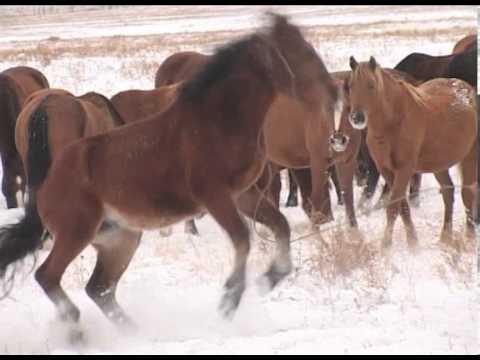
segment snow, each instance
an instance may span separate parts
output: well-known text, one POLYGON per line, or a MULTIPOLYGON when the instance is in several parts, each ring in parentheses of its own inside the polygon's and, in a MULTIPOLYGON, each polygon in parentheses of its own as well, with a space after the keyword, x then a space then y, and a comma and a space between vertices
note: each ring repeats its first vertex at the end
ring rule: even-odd
MULTIPOLYGON (((9 298, 0 301, 0 354, 341 354, 478 354, 479 332, 476 250, 474 244, 466 243, 464 249, 453 249, 438 244, 443 216, 443 206, 434 177, 427 174, 422 181, 421 207, 411 209, 419 237, 419 250, 412 254, 406 245, 405 232, 399 219, 396 225, 392 250, 380 252, 380 242, 385 222, 384 211, 358 212, 359 227, 367 242, 363 248, 342 237, 346 221, 343 207, 337 205, 335 194, 331 192, 336 222, 322 227, 320 233, 313 233, 301 208, 281 208, 292 228, 292 257, 296 271, 273 292, 261 297, 255 282, 267 267, 275 252, 270 233, 259 225, 253 227, 252 253, 249 259, 248 288, 233 321, 224 320, 217 311, 223 285, 233 265, 233 251, 228 238, 209 215, 197 221, 200 237, 183 234, 183 224, 175 225, 170 236, 162 237, 157 230, 145 232, 139 250, 119 284, 117 295, 120 304, 138 325, 137 333, 125 334, 114 328, 87 296, 84 289, 95 263, 95 253, 90 247, 70 265, 61 283, 81 312, 81 325, 87 337, 87 346, 73 348, 66 339, 66 328, 57 320, 54 308, 35 281, 28 261, 9 298)), ((210 31, 253 26, 260 7, 253 12, 251 7, 231 6, 180 12, 173 7, 163 18, 152 10, 151 16, 135 17, 131 24, 117 24, 104 20, 103 27, 89 28, 89 20, 74 18, 75 26, 55 23, 41 27, 38 33, 23 25, 13 36, 9 27, 3 42, 49 36, 63 30, 62 36, 83 37, 119 34, 141 34, 160 31, 210 31)), ((24 63, 38 68, 46 74, 54 87, 62 87, 78 94, 92 90, 111 95, 129 88, 152 88, 153 75, 131 69, 133 61, 145 55, 147 60, 167 56, 170 50, 166 48, 164 54, 127 54, 121 59, 114 57, 60 57, 45 65, 35 58, 24 63)), ((385 21, 388 26, 401 27, 403 22, 454 28, 460 21, 472 23, 476 28, 476 9, 464 7, 397 7, 393 12, 391 7, 289 7, 284 9, 303 25, 333 26, 338 22, 355 25, 385 21)), ((392 66, 408 53, 419 50, 434 54, 448 53, 457 39, 433 38, 429 41, 372 35, 340 41, 316 39, 315 45, 332 71, 345 69, 351 51, 361 62, 373 53, 383 66, 392 66)), ((455 191, 454 224, 455 237, 463 242, 465 219, 460 191, 455 191)), ((9 224, 22 215, 22 209, 6 210, 4 199, 0 196, 0 224, 9 224)), ((49 254, 47 249, 39 251, 37 265, 49 254)), ((0 62, 1 69, 18 64, 10 60, 0 62)), ((457 170, 452 170, 455 185, 461 184, 457 170)), ((281 201, 284 205, 287 195, 284 190, 281 201)), ((356 199, 360 199, 360 189, 356 187, 356 199)))

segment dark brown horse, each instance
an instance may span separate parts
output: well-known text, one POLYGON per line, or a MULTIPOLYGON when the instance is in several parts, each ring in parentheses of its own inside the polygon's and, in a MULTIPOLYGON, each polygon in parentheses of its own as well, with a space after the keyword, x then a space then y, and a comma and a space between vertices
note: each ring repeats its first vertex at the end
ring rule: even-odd
POLYGON ((102 133, 124 124, 122 119, 112 106, 109 100, 101 94, 90 92, 78 97, 62 89, 45 89, 33 93, 26 101, 24 108, 20 113, 18 117, 15 135, 16 145, 24 166, 27 182, 29 177, 29 167, 36 173, 44 173, 48 172, 49 164, 40 162, 29 165, 33 160, 31 158, 37 156, 29 148, 31 137, 39 136, 34 133, 45 128, 47 132, 45 135, 48 142, 50 156, 52 160, 69 144, 81 138, 102 133))
MULTIPOLYGON (((277 96, 268 113, 265 125, 265 134, 268 159, 277 166, 273 168, 312 168, 311 177, 312 189, 311 198, 302 205, 314 224, 320 224, 333 219, 330 203, 328 187, 329 150, 328 139, 333 130, 333 108, 337 89, 334 81, 323 64, 319 64, 319 79, 308 79, 302 82, 299 86, 309 100, 305 102, 300 102, 287 96, 277 96)), ((171 56, 161 65, 156 77, 156 84, 169 84, 173 82, 185 80, 182 76, 194 73, 201 64, 209 59, 209 55, 190 52, 171 56), (161 78, 168 74, 167 79, 161 78), (177 71, 179 75, 175 77, 177 71)), ((286 55, 295 58, 296 54, 294 52, 286 55)))
POLYGON ((440 184, 445 206, 445 215, 441 241, 450 242, 452 229, 453 197, 454 192, 448 170, 453 165, 460 164, 462 175, 462 195, 467 217, 467 236, 474 238, 474 217, 476 210, 477 172, 477 126, 475 90, 467 83, 458 79, 436 79, 428 81, 417 87, 396 79, 378 65, 372 56, 368 62, 358 64, 352 56, 349 63, 353 71, 349 81, 350 122, 354 128, 363 129, 368 125, 367 142, 370 152, 378 168, 391 188, 390 201, 387 208, 387 224, 383 241, 384 246, 391 246, 394 223, 399 212, 406 227, 408 244, 414 246, 417 242, 416 231, 412 222, 408 203, 404 196, 410 179, 415 172, 432 172, 440 184))
MULTIPOLYGON (((109 319, 120 325, 130 322, 115 299, 116 286, 137 248, 141 230, 167 226, 207 210, 231 238, 235 251, 234 270, 226 282, 221 307, 225 315, 233 315, 245 289, 246 262, 250 246, 249 231, 240 214, 236 198, 254 184, 262 173, 266 159, 263 129, 267 112, 277 92, 302 97, 303 101, 310 101, 296 85, 305 80, 321 61, 303 38, 299 29, 280 16, 274 16, 274 23, 267 33, 257 33, 221 48, 195 76, 184 83, 175 101, 163 112, 99 135, 76 141, 59 154, 48 173, 38 173, 27 180, 31 190, 24 217, 19 223, 0 229, 0 268, 4 274, 9 265, 35 251, 40 244, 44 227, 54 236, 54 245, 48 257, 36 272, 35 277, 64 319, 77 323, 81 313, 61 288, 60 281, 65 270, 87 245, 93 244, 98 251, 97 265, 87 286, 87 292, 109 319), (295 57, 287 56, 287 51, 294 48, 295 57)), ((271 289, 291 271, 289 226, 285 219, 283 236, 277 238, 278 248, 275 258, 264 278, 271 289)), ((30 137, 35 161, 29 162, 28 167, 50 160, 50 153, 44 137, 30 137)))
POLYGON ((421 81, 427 81, 436 78, 458 78, 467 82, 476 88, 477 84, 477 74, 476 70, 477 64, 477 43, 475 42, 463 52, 442 56, 435 56, 419 53, 413 53, 407 56, 395 66, 395 69, 406 73, 421 81))
MULTIPOLYGON (((172 85, 162 85, 155 89, 151 90, 127 90, 114 95, 111 99, 113 105, 120 114, 126 123, 134 122, 142 119, 154 113, 160 112, 166 109, 175 99, 181 83, 176 83, 172 85)), ((199 233, 194 220, 190 219, 185 222, 185 232, 195 235, 199 235, 199 233)), ((159 76, 157 72, 157 78, 159 76)))
POLYGON ((16 194, 20 189, 24 193, 25 185, 23 170, 19 156, 15 146, 15 129, 17 118, 27 97, 34 92, 41 89, 50 87, 44 75, 37 70, 29 67, 22 66, 11 68, 0 73, 0 153, 2 160, 3 173, 2 188, 3 195, 5 196, 8 208, 13 208, 18 206, 16 194))

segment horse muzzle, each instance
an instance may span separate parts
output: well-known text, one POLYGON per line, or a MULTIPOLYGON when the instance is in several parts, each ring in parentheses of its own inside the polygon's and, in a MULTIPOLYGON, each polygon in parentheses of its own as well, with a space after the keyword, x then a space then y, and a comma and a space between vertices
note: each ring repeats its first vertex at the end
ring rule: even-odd
POLYGON ((361 111, 350 112, 349 120, 352 127, 357 130, 362 130, 366 128, 367 126, 367 119, 363 112, 361 111))
POLYGON ((334 134, 330 136, 329 140, 330 146, 335 152, 343 152, 346 150, 349 143, 350 138, 346 135, 340 132, 335 132, 334 134))

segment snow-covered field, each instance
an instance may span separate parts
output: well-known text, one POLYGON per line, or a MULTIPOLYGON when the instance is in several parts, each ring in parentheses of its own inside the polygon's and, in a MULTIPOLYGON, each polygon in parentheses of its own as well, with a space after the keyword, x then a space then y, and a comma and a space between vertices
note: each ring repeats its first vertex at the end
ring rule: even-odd
MULTIPOLYGON (((223 284, 232 266, 232 250, 228 238, 209 216, 197 221, 201 237, 185 236, 182 224, 176 225, 171 236, 164 238, 157 232, 146 232, 139 250, 119 285, 118 300, 139 325, 138 333, 131 335, 120 334, 104 317, 83 290, 94 265, 94 252, 90 248, 72 264, 64 277, 63 285, 82 312, 81 321, 89 340, 85 348, 71 348, 65 338, 66 333, 55 317, 55 310, 27 270, 24 277, 19 277, 10 298, 0 301, 0 354, 80 353, 89 354, 221 353, 332 354, 380 353, 478 354, 479 328, 475 245, 469 242, 460 250, 438 246, 438 241, 443 215, 443 205, 434 178, 428 174, 424 179, 421 207, 412 209, 420 240, 419 252, 413 254, 408 250, 401 220, 397 223, 393 249, 381 254, 379 244, 385 221, 383 210, 359 215, 360 228, 365 237, 365 246, 348 242, 343 234, 345 217, 332 192, 336 223, 323 226, 321 233, 311 233, 306 216, 299 208, 282 208, 293 229, 293 256, 296 272, 269 295, 260 297, 254 279, 264 271, 273 254, 270 233, 259 226, 255 227, 249 273, 249 287, 233 322, 225 321, 216 311, 223 284)), ((9 55, 0 59, 0 70, 16 65, 33 65, 45 73, 54 87, 61 87, 78 94, 93 90, 109 95, 130 88, 152 88, 155 68, 171 52, 188 49, 208 52, 217 44, 261 24, 261 13, 266 7, 195 7, 167 7, 118 11, 117 16, 102 12, 83 17, 78 15, 71 19, 65 14, 24 22, 13 19, 3 24, 1 46, 9 55), (180 38, 165 45, 121 54, 116 47, 110 53, 94 52, 89 48, 120 39, 136 44, 156 34, 180 38), (51 57, 34 56, 38 40, 58 36, 71 46, 71 51, 51 52, 51 57)), ((291 14, 293 21, 306 27, 308 36, 332 71, 346 69, 349 54, 360 60, 374 54, 383 66, 393 66, 410 52, 418 51, 433 54, 448 54, 457 40, 476 29, 477 7, 321 7, 300 7, 290 6, 279 10, 291 14)), ((460 194, 457 190, 454 217, 454 232, 462 243, 465 219, 460 194)), ((7 210, 1 197, 0 224, 12 222, 21 214, 21 210, 7 210)), ((39 262, 48 252, 40 251, 39 262)), ((41 44, 54 47, 46 39, 41 44)), ((460 183, 455 170, 455 185, 460 183)))

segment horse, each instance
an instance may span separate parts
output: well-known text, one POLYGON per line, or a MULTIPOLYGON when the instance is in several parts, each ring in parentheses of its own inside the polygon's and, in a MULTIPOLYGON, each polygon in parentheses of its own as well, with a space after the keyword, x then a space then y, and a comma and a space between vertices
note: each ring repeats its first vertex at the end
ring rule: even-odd
MULTIPOLYGON (((311 168, 312 193, 310 201, 302 203, 314 226, 333 220, 329 196, 327 170, 329 166, 329 159, 328 138, 333 130, 333 114, 330 110, 333 105, 332 96, 337 90, 335 82, 323 65, 320 84, 313 80, 306 80, 301 86, 307 93, 310 100, 306 102, 299 102, 290 97, 281 95, 277 96, 268 112, 265 124, 265 135, 268 159, 274 164, 274 168, 311 168)), ((173 73, 169 73, 169 81, 179 81, 183 80, 182 76, 186 71, 195 72, 194 67, 200 62, 200 58, 207 60, 209 56, 190 52, 191 62, 188 61, 188 57, 184 52, 180 58, 181 64, 175 66, 174 56, 166 59, 157 73, 157 84, 165 84, 158 74, 166 74, 169 67, 177 70, 180 75, 176 78, 173 73)))
MULTIPOLYGON (((418 85, 424 82, 438 77, 449 78, 456 78, 464 80, 474 87, 477 88, 477 43, 470 38, 470 44, 464 43, 463 52, 460 45, 456 53, 444 56, 434 56, 418 53, 412 53, 399 62, 393 69, 411 75, 408 81, 414 85, 418 85)), ((368 173, 366 176, 367 184, 360 200, 360 205, 372 197, 375 191, 380 175, 370 155, 366 146, 362 146, 360 153, 360 161, 364 163, 368 173)), ((415 174, 411 181, 409 198, 412 203, 418 205, 418 199, 421 182, 421 174, 415 174)), ((384 199, 389 190, 386 183, 382 192, 381 199, 384 199)))
POLYGON ((477 78, 476 68, 477 66, 477 44, 475 41, 470 47, 463 52, 440 56, 433 56, 421 53, 413 53, 407 56, 398 63, 394 68, 397 70, 407 73, 417 79, 424 82, 436 78, 458 78, 467 82, 472 86, 476 88, 477 78))
MULTIPOLYGON (((49 88, 34 92, 26 101, 23 109, 18 116, 15 134, 15 144, 21 159, 28 183, 29 174, 28 169, 31 161, 30 157, 35 156, 29 148, 31 136, 36 136, 35 132, 44 129, 48 132, 44 135, 48 142, 51 159, 55 159, 66 146, 78 139, 102 133, 124 124, 123 120, 113 107, 108 99, 102 95, 94 92, 89 92, 81 96, 76 97, 71 93, 62 89, 49 88)), ((50 164, 40 162, 35 166, 31 166, 34 172, 47 173, 50 164)), ((30 176, 36 177, 38 175, 34 174, 30 176)))
POLYGON ((395 78, 382 68, 372 56, 368 62, 358 63, 352 55, 350 62, 352 73, 349 79, 349 101, 351 108, 349 119, 352 126, 357 129, 365 129, 368 125, 367 144, 375 163, 391 189, 389 203, 387 207, 387 222, 382 243, 384 249, 391 246, 394 223, 399 211, 407 232, 407 241, 410 247, 415 247, 418 241, 416 230, 412 221, 408 203, 405 198, 406 187, 414 172, 433 173, 440 185, 445 206, 444 221, 440 241, 449 244, 452 238, 452 220, 454 191, 448 169, 455 164, 460 164, 462 176, 462 197, 466 213, 466 235, 470 238, 474 237, 474 219, 476 210, 477 182, 477 124, 475 88, 462 80, 441 78, 428 81, 416 87, 395 78))
POLYGON ((471 34, 464 37, 455 44, 453 50, 452 49, 452 54, 458 54, 463 52, 474 46, 477 42, 477 34, 471 34))
MULTIPOLYGON (((126 123, 130 123, 146 117, 151 114, 162 111, 168 107, 174 100, 181 83, 182 82, 165 85, 159 85, 156 89, 150 90, 128 90, 117 93, 110 99, 113 105, 126 123)), ((185 221, 185 232, 194 235, 200 235, 193 219, 185 221)), ((164 79, 157 74, 155 83, 159 83, 157 79, 164 79)))
MULTIPOLYGON (((205 66, 183 84, 174 102, 162 112, 102 134, 80 139, 69 145, 59 154, 48 172, 29 173, 28 185, 31 190, 24 217, 18 223, 0 229, 0 266, 4 281, 7 267, 36 250, 41 243, 41 234, 45 228, 54 238, 53 248, 47 258, 35 273, 35 278, 57 309, 62 319, 78 325, 80 312, 60 286, 61 277, 68 266, 88 244, 92 244, 98 251, 97 263, 85 290, 108 319, 119 326, 133 324, 118 303, 115 296, 117 284, 137 249, 142 230, 167 226, 207 210, 227 233, 235 250, 234 268, 226 282, 220 308, 224 316, 231 317, 240 303, 245 287, 246 262, 250 247, 249 230, 242 219, 236 198, 256 182, 263 170, 267 159, 263 131, 267 112, 278 91, 308 101, 298 84, 317 70, 321 59, 304 39, 299 29, 282 16, 272 14, 273 22, 268 31, 255 33, 220 47, 205 66)), ((283 236, 277 238, 277 252, 268 270, 261 279, 271 289, 290 273, 292 267, 290 251, 290 231, 287 220, 283 217, 283 236)), ((50 160, 49 148, 43 137, 29 137, 31 153, 28 169, 50 160)), ((72 339, 82 340, 82 332, 76 331, 72 339)), ((45 122, 37 122, 36 126, 44 130, 45 122)))
POLYGON ((20 66, 7 69, 0 73, 0 151, 2 162, 3 171, 2 188, 2 192, 6 199, 7 208, 14 208, 18 206, 16 194, 19 190, 24 194, 25 184, 23 170, 19 156, 15 146, 15 129, 17 118, 27 97, 35 91, 49 87, 48 81, 42 73, 35 69, 24 66, 20 66))

